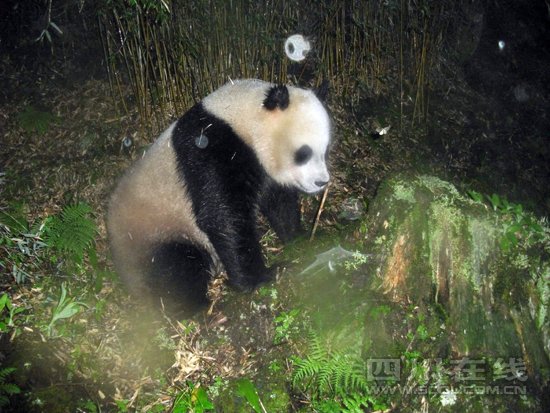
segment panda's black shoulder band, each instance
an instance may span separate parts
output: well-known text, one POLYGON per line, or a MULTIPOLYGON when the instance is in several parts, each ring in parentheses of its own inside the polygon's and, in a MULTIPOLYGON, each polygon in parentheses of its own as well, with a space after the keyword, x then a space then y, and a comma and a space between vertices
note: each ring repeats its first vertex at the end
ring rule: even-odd
POLYGON ((287 87, 284 85, 277 85, 270 88, 267 93, 266 97, 262 105, 268 110, 274 110, 277 108, 283 110, 287 108, 289 104, 289 93, 287 87))

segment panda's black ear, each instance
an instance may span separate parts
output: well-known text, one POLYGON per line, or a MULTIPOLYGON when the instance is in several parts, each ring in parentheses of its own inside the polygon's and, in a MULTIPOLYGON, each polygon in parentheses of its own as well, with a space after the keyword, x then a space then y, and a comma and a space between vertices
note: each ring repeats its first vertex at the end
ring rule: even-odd
POLYGON ((289 103, 289 93, 287 87, 284 85, 278 85, 270 88, 263 103, 263 105, 266 109, 271 111, 277 109, 284 110, 288 107, 289 103))
POLYGON ((328 98, 329 86, 329 82, 327 79, 323 79, 323 80, 319 86, 313 90, 318 99, 322 102, 326 102, 327 96, 328 98))

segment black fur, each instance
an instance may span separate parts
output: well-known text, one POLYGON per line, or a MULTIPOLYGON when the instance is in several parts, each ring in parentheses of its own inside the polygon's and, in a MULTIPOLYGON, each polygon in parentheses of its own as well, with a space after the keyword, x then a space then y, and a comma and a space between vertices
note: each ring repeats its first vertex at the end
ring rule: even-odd
POLYGON ((270 88, 262 105, 268 110, 273 110, 277 108, 284 110, 288 107, 289 103, 289 93, 287 87, 284 85, 278 85, 270 88))
MULTIPOLYGON (((205 111, 201 104, 197 104, 178 121, 172 135, 172 141, 177 159, 178 168, 193 203, 194 211, 199 228, 207 234, 227 273, 230 284, 242 290, 250 290, 259 284, 272 278, 272 270, 265 267, 256 226, 258 208, 262 210, 281 239, 285 242, 300 231, 300 211, 298 205, 298 192, 286 189, 272 181, 266 174, 253 151, 234 132, 229 125, 205 111), (208 144, 202 148, 196 146, 196 138, 202 134, 206 136, 208 144)), ((210 258, 206 252, 189 249, 190 245, 179 244, 163 246, 161 259, 170 263, 162 264, 168 274, 184 282, 189 275, 188 270, 192 269, 193 277, 190 281, 198 296, 204 297, 209 277, 210 258)))
POLYGON ((213 262, 208 252, 190 243, 180 242, 174 242, 167 244, 159 245, 153 252, 153 259, 150 264, 147 272, 153 276, 146 280, 151 291, 158 296, 164 298, 164 304, 172 311, 195 311, 207 303, 207 288, 210 275, 210 270, 213 262))
POLYGON ((284 187, 270 180, 266 185, 260 203, 260 209, 262 213, 268 220, 272 228, 276 233, 280 240, 285 243, 304 233, 301 224, 301 213, 299 205, 299 194, 298 190, 292 188, 284 187))
POLYGON ((296 151, 294 160, 297 165, 302 165, 308 162, 311 158, 313 154, 313 152, 312 148, 308 145, 303 145, 296 151))

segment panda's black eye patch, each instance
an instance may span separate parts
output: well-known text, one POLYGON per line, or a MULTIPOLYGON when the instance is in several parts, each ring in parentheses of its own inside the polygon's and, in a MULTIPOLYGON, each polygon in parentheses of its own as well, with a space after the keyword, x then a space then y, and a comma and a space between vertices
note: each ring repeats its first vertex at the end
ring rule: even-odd
POLYGON ((302 165, 308 162, 311 158, 313 154, 313 152, 312 148, 308 145, 304 145, 298 149, 295 153, 295 163, 298 165, 302 165))

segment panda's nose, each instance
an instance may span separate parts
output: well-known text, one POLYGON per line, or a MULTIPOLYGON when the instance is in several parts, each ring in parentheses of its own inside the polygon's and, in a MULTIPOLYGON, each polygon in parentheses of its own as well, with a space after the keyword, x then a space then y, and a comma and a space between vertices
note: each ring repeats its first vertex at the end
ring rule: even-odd
POLYGON ((323 187, 329 182, 327 181, 316 181, 313 183, 319 187, 323 187))

